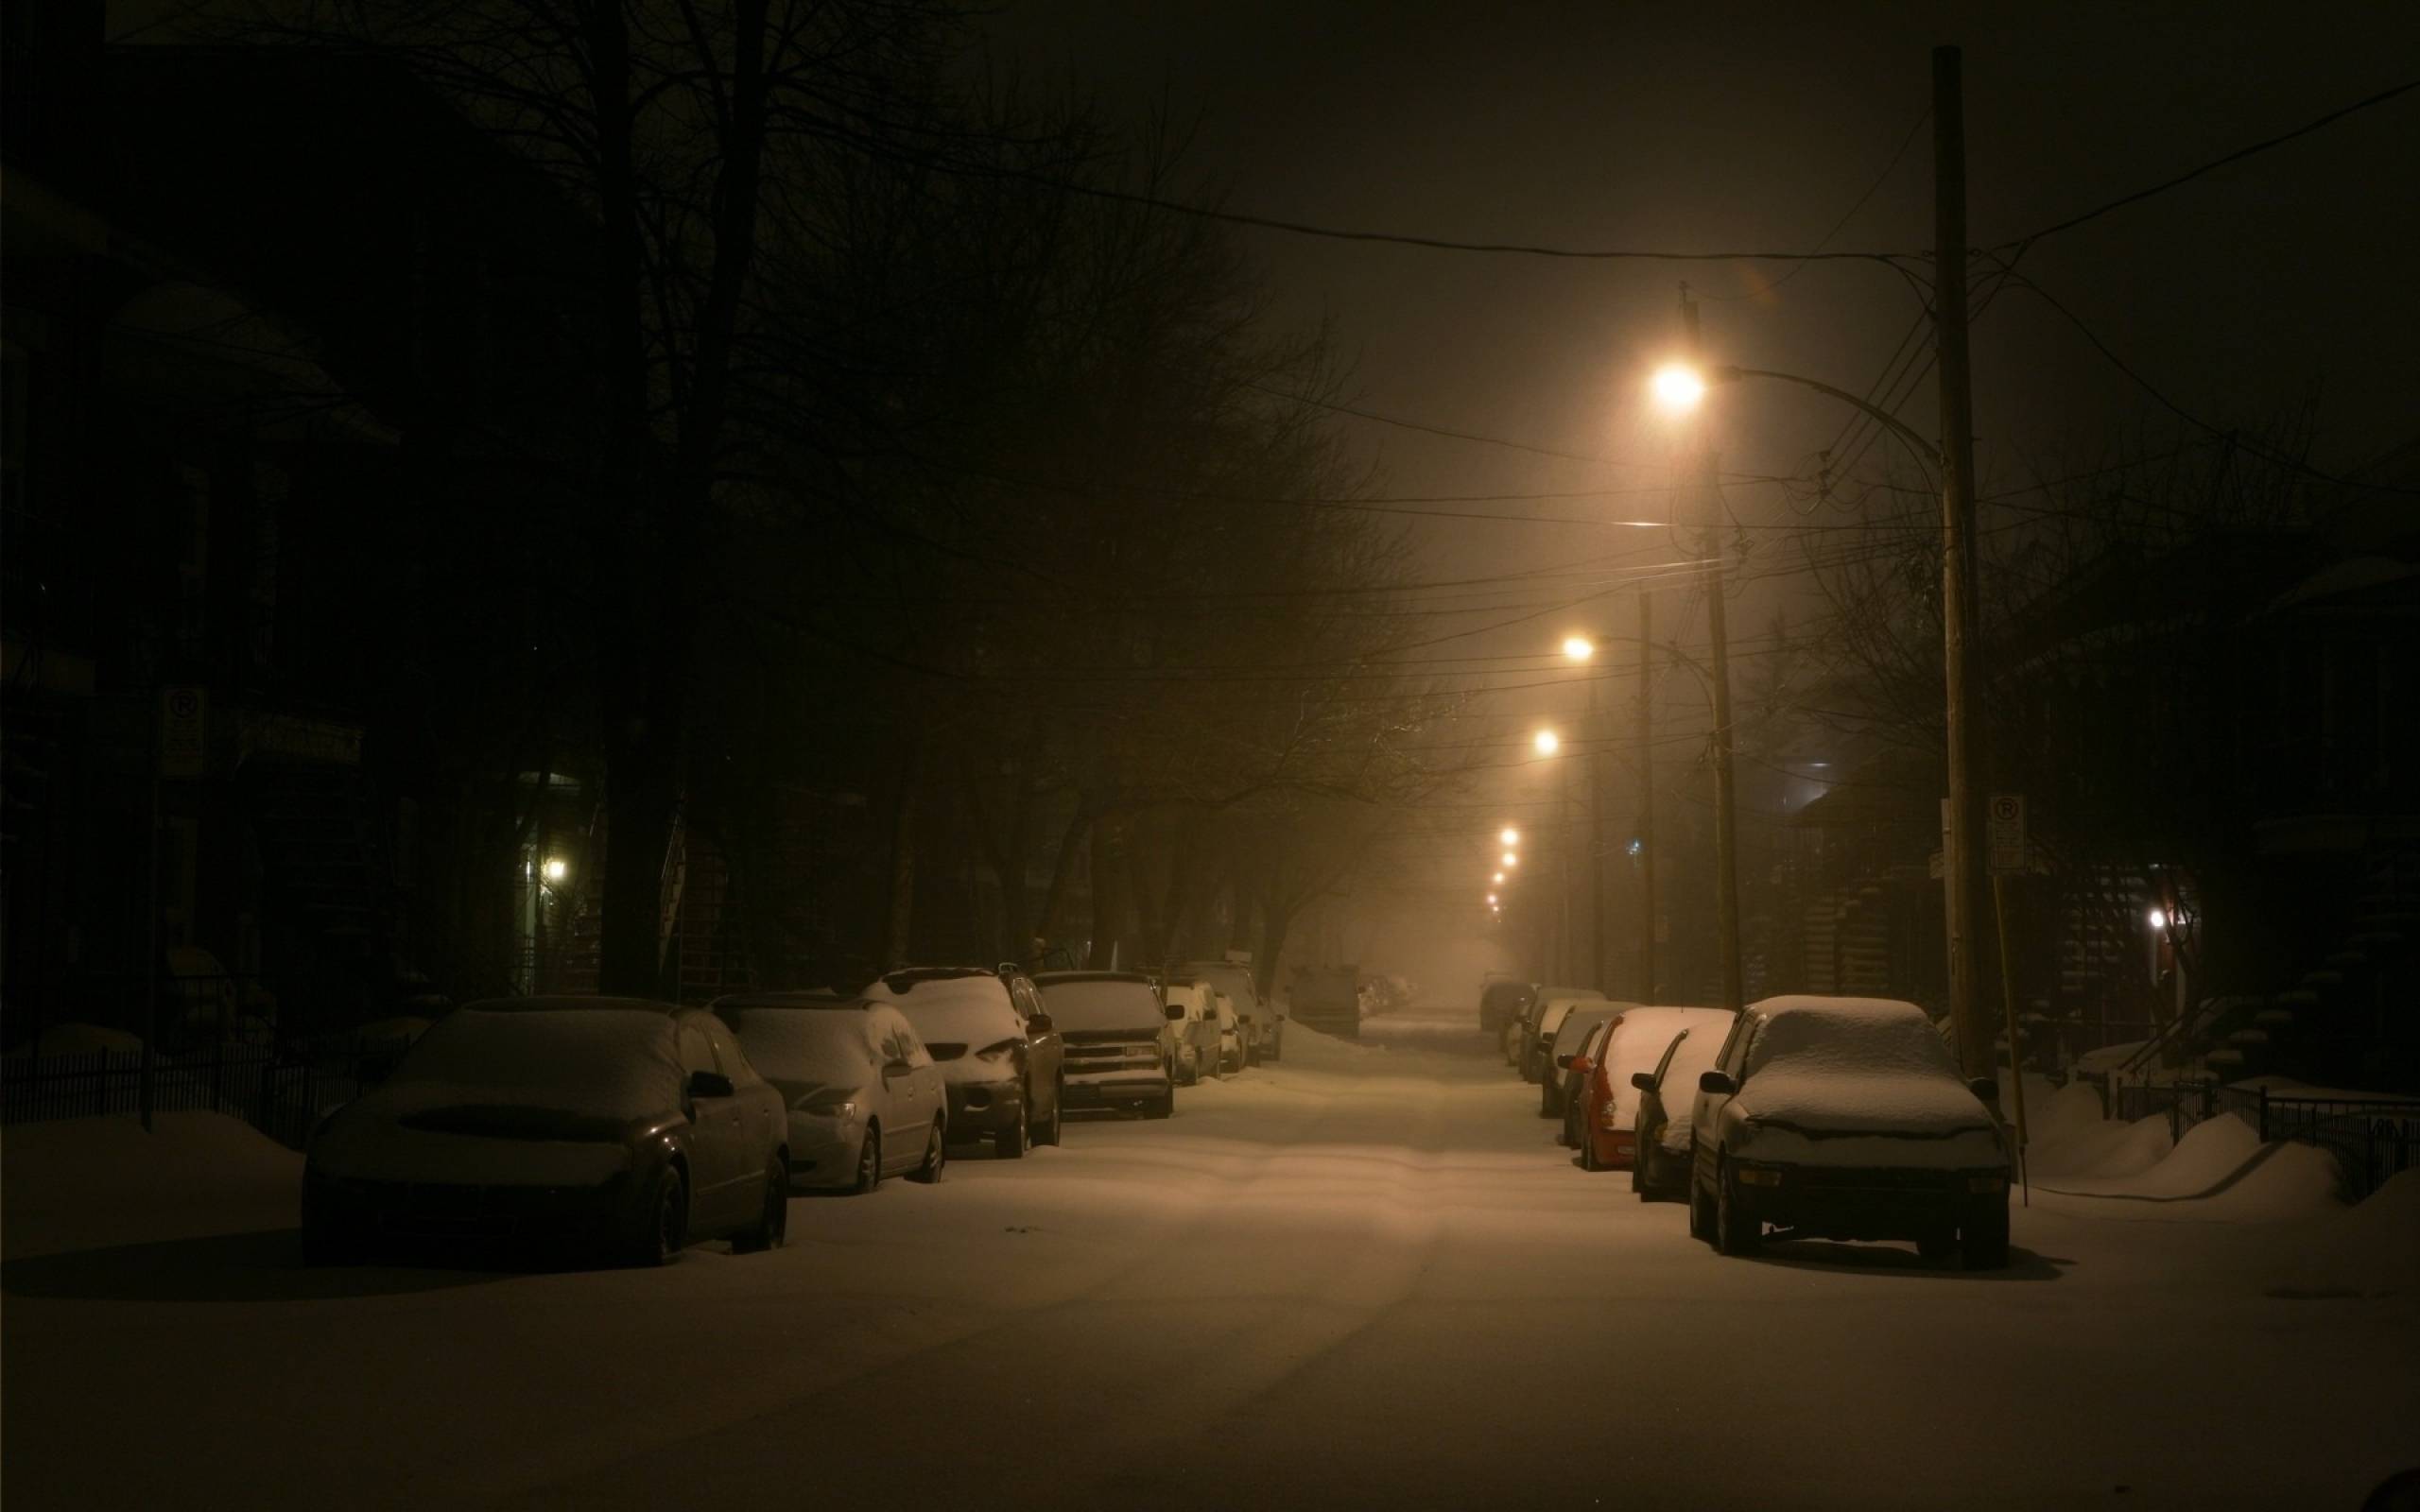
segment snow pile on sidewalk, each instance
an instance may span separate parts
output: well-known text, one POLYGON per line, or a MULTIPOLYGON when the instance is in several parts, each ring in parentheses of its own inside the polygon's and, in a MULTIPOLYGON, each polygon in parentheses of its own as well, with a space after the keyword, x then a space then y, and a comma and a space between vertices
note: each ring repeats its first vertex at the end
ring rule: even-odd
MULTIPOLYGON (((2025 1089, 2029 1132, 2028 1163, 2031 1174, 2040 1177, 2128 1177, 2149 1171, 2169 1153, 2173 1143, 2165 1117, 2152 1117, 2129 1123, 2104 1119, 2099 1091, 2080 1081, 2056 1089, 2044 1079, 2028 1075, 2025 1089)), ((2014 1108, 2003 1072, 2002 1108, 2005 1114, 2014 1108)))
POLYGON ((11 1259, 80 1248, 293 1227, 297 1221, 302 1159, 237 1119, 206 1111, 157 1114, 151 1135, 130 1117, 91 1118, 14 1125, 0 1140, 0 1252, 11 1259))
POLYGON ((2278 1263, 2269 1295, 2289 1297, 2327 1297, 2420 1293, 2420 1168, 2400 1172, 2360 1205, 2326 1217, 2296 1236, 2292 1250, 2278 1263))
POLYGON ((2263 1144, 2248 1123, 2228 1113, 2195 1124, 2162 1160, 2135 1175, 2066 1177, 2036 1189, 2091 1200, 2091 1211, 2101 1216, 2183 1218, 2245 1222, 2272 1222, 2313 1218, 2333 1213, 2341 1207, 2335 1195, 2338 1177, 2334 1156, 2315 1145, 2291 1143, 2263 1144))
POLYGON ((67 1022, 46 1027, 32 1040, 17 1047, 11 1054, 29 1054, 40 1057, 80 1057, 100 1054, 141 1054, 143 1039, 127 1031, 81 1022, 67 1022))

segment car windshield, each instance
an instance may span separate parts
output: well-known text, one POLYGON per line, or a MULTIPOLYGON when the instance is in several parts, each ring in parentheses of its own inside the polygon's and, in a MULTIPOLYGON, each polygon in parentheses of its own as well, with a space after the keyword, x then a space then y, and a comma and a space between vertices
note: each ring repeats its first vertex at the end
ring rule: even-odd
POLYGON ((531 1106, 621 1118, 641 1117, 679 1106, 681 1076, 669 1017, 660 1011, 623 1008, 515 1009, 491 1010, 465 1007, 449 1014, 418 1038, 388 1081, 389 1088, 419 1088, 431 1096, 445 1089, 464 1104, 531 1106))
POLYGON ((1146 983, 1127 981, 1091 980, 1041 984, 1045 999, 1056 1027, 1069 1031, 1136 1030, 1155 1032, 1165 1020, 1159 998, 1146 983))
POLYGON ((896 990, 879 982, 867 988, 869 1000, 892 1002, 906 1014, 925 1044, 960 1044, 982 1048, 1023 1034, 1005 985, 994 976, 969 976, 911 981, 896 990))
POLYGON ((1184 968, 1189 973, 1223 992, 1235 1002, 1239 1012, 1249 1012, 1257 1000, 1250 970, 1242 966, 1230 963, 1194 963, 1184 968))
POLYGON ((717 1005, 716 1014, 728 1026, 759 1074, 793 1097, 800 1092, 828 1087, 851 1089, 863 1085, 873 1073, 876 1061, 869 1039, 867 1011, 855 1007, 728 1003, 717 1005))

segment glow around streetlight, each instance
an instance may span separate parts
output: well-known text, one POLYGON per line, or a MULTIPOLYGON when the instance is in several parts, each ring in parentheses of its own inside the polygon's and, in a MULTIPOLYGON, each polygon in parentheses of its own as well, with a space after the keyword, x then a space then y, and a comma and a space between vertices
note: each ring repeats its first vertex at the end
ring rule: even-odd
POLYGON ((1594 648, 1593 644, 1584 637, 1576 635, 1565 638, 1562 649, 1566 658, 1576 662, 1585 662, 1592 659, 1594 648))
POLYGON ((1518 864, 1518 858, 1515 852, 1508 850, 1503 855, 1501 859, 1502 866, 1509 870, 1516 868, 1518 864))
POLYGON ((1675 415, 1692 412, 1703 399, 1708 386, 1703 376, 1691 368, 1677 363, 1657 369, 1651 381, 1651 390, 1659 406, 1675 415))
POLYGON ((1492 906, 1497 904, 1498 899, 1496 894, 1492 893, 1487 896, 1487 901, 1492 906))
POLYGON ((1536 752, 1542 756, 1553 756, 1560 747, 1560 737, 1552 730, 1540 730, 1533 737, 1532 745, 1536 752))
POLYGON ((1494 873, 1492 880, 1494 884, 1500 885, 1504 880, 1504 873, 1500 870, 1494 873))
POLYGON ((547 858, 541 867, 541 875, 547 884, 558 884, 563 881, 567 875, 568 868, 567 863, 560 858, 547 858))
POLYGON ((1517 829, 1508 826, 1500 832, 1499 838, 1503 845, 1510 847, 1517 845, 1520 837, 1517 829))

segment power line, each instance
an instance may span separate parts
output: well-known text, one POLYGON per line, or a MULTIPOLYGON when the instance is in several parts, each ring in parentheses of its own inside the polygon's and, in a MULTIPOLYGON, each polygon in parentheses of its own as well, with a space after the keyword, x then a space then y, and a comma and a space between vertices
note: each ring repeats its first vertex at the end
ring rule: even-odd
MULTIPOLYGON (((1927 105, 1902 139, 1884 168, 1817 243, 1817 250, 1821 251, 1846 226, 1891 177, 1920 132, 1930 118, 1930 108, 1927 105)), ((1705 302, 1728 302, 1770 295, 1809 266, 1807 262, 1801 262, 1781 276, 1758 289, 1737 295, 1700 297, 1705 302)))
POLYGON ((2420 79, 2404 82, 2323 115, 2293 130, 2247 146, 2155 184, 2123 196, 2018 238, 1997 244, 1991 250, 2022 248, 2184 184, 2221 168, 2293 141, 2420 88, 2420 79))

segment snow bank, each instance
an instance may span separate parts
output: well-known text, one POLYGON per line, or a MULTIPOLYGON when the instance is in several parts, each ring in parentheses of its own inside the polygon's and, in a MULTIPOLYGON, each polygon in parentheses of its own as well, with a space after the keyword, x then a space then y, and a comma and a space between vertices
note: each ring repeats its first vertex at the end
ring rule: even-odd
MULTIPOLYGON (((2104 1119, 2100 1092, 2082 1082, 2055 1089, 2039 1078, 2027 1077, 2028 1170, 2034 1177, 2124 1177, 2145 1173, 2168 1155, 2173 1143, 2165 1115, 2127 1123, 2104 1119)), ((2013 1113, 2014 1104, 2003 1091, 2002 1110, 2013 1113)))
POLYGON ((10 1126, 0 1141, 0 1183, 7 1196, 0 1208, 0 1248, 10 1259, 104 1246, 143 1243, 293 1226, 300 1186, 301 1158, 233 1117, 204 1111, 156 1114, 150 1135, 131 1117, 77 1119, 10 1126))
POLYGON ((141 1038, 130 1032, 82 1022, 70 1022, 50 1026, 12 1053, 44 1057, 83 1056, 105 1053, 138 1054, 144 1049, 141 1038))
MULTIPOLYGON (((2104 1216, 2208 1219, 2234 1222, 2275 1222, 2320 1217, 2341 1210, 2335 1195, 2339 1177, 2333 1155, 2318 1146, 2288 1142, 2261 1143, 2253 1127, 2233 1114, 2221 1114, 2194 1125, 2162 1159, 2143 1169, 2120 1175, 2095 1174, 2037 1184, 2036 1190, 2093 1200, 2091 1211, 2104 1216)), ((2165 1137, 2164 1121, 2153 1119, 2133 1126, 2158 1125, 2155 1135, 2136 1135, 2148 1144, 2165 1137)), ((2118 1153, 2114 1151, 2106 1165, 2122 1165, 2118 1153)))
POLYGON ((2274 1297, 2313 1297, 2377 1296, 2420 1292, 2420 1168, 2400 1172, 2366 1200, 2351 1209, 2323 1217, 2306 1234, 2297 1236, 2293 1253, 2279 1263, 2267 1289, 2274 1297))

